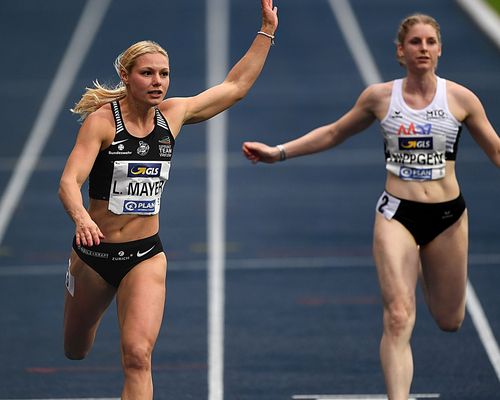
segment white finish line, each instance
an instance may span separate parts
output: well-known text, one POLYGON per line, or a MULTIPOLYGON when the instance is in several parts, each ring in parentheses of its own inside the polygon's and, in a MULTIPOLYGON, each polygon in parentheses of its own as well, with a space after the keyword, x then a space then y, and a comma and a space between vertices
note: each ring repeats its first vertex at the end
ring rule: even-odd
MULTIPOLYGON (((291 398, 294 400, 386 400, 388 399, 386 395, 366 394, 360 394, 356 395, 296 395, 291 398)), ((431 399, 436 398, 440 398, 440 395, 436 393, 430 394, 410 394, 408 400, 431 399)))

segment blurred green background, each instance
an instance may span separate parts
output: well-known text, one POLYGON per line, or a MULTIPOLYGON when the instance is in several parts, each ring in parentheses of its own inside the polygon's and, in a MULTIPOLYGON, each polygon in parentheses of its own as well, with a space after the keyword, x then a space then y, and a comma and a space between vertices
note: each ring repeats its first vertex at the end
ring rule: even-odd
POLYGON ((500 12, 500 0, 488 0, 488 2, 499 14, 500 12))

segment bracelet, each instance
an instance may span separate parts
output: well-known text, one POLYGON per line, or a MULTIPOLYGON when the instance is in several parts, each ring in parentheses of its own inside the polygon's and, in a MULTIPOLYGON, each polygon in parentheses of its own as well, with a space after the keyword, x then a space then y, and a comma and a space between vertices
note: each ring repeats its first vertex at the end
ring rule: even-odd
POLYGON ((279 160, 280 161, 285 161, 287 157, 285 149, 283 145, 280 144, 276 146, 278 148, 280 157, 279 160))
POLYGON ((275 40, 275 36, 271 34, 267 33, 263 31, 258 31, 257 34, 259 34, 271 39, 271 45, 274 45, 275 43, 274 38, 275 40))

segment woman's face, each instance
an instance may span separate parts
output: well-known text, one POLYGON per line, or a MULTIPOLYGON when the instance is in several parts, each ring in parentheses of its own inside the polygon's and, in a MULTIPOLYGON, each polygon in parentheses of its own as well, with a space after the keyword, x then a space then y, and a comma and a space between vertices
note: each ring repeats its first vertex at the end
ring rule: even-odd
POLYGON ((129 74, 122 72, 122 80, 127 87, 127 94, 138 100, 146 103, 152 106, 160 104, 166 95, 170 83, 169 68, 169 63, 167 57, 160 53, 148 53, 137 57, 135 64, 129 74))
POLYGON ((405 38, 404 43, 397 46, 398 57, 405 62, 406 68, 410 71, 425 71, 430 70, 434 71, 437 66, 438 60, 441 55, 441 44, 434 26, 427 24, 419 23, 412 26, 409 30, 405 38))

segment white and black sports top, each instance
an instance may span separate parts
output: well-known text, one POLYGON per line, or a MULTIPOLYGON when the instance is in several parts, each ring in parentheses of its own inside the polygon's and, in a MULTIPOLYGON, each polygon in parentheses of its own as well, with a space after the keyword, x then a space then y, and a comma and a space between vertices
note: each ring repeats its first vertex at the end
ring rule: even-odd
POLYGON ((445 175, 445 166, 446 160, 455 160, 462 125, 451 113, 448 106, 446 91, 446 80, 441 78, 437 77, 437 90, 434 98, 428 106, 419 110, 412 109, 404 102, 402 80, 398 79, 393 82, 391 99, 388 113, 380 123, 384 140, 384 145, 386 164, 386 169, 393 174, 404 180, 420 181, 442 179, 445 175))
POLYGON ((109 201, 108 209, 116 214, 153 215, 159 213, 162 191, 168 178, 175 140, 171 133, 166 120, 159 110, 155 107, 155 124, 153 130, 145 138, 138 138, 130 134, 124 125, 118 100, 111 103, 116 129, 114 140, 109 147, 99 152, 89 176, 89 194, 91 198, 109 201))

